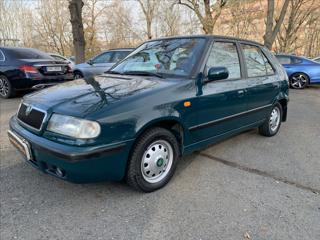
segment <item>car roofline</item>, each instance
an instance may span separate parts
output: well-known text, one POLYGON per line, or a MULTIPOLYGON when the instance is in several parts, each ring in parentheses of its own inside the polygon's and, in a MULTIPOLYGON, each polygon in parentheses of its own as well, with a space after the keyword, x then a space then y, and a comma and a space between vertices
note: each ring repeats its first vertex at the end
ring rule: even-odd
POLYGON ((198 35, 190 35, 174 36, 166 37, 151 39, 145 42, 150 42, 160 40, 178 39, 195 38, 204 38, 210 40, 208 39, 229 40, 236 41, 262 46, 264 45, 260 43, 255 41, 243 39, 241 38, 231 37, 231 36, 213 35, 202 34, 198 35))
POLYGON ((122 51, 133 50, 136 48, 116 48, 112 49, 105 50, 102 52, 115 51, 122 51))

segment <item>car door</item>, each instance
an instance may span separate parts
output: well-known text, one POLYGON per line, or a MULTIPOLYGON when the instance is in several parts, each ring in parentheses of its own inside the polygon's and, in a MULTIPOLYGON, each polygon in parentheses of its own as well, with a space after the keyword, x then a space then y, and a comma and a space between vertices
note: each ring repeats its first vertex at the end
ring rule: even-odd
POLYGON ((246 68, 246 74, 248 82, 247 92, 248 108, 248 113, 247 124, 253 123, 262 120, 264 120, 273 103, 280 91, 280 80, 277 74, 275 74, 275 70, 266 56, 263 52, 260 47, 253 45, 241 43, 241 47, 244 61, 246 68))
POLYGON ((226 67, 229 72, 229 76, 227 79, 215 81, 207 83, 202 86, 202 94, 198 96, 197 109, 198 120, 198 125, 190 129, 194 132, 194 136, 200 141, 218 136, 238 128, 242 126, 242 122, 244 117, 242 114, 246 109, 246 79, 244 79, 241 69, 239 50, 236 42, 230 41, 215 41, 211 48, 205 69, 206 73, 211 67, 226 67))
POLYGON ((112 65, 113 51, 108 51, 110 52, 105 52, 99 55, 92 60, 92 66, 90 71, 94 74, 101 74, 109 69, 112 65))

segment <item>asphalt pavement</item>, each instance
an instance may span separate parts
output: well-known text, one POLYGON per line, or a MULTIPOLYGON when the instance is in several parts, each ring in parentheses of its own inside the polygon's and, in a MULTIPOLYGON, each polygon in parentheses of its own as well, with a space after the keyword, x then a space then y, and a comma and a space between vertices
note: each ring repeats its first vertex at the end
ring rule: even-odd
POLYGON ((320 239, 320 87, 310 87, 304 90, 291 90, 288 112, 288 121, 282 125, 279 134, 271 138, 262 137, 254 130, 248 131, 201 151, 181 159, 175 175, 169 184, 161 190, 147 194, 134 191, 123 182, 109 182, 93 184, 76 184, 65 182, 39 172, 24 161, 18 152, 9 144, 6 133, 9 119, 16 112, 21 98, 5 100, 0 98, 0 149, 1 153, 0 172, 0 240, 23 239, 30 240, 55 239, 79 240, 104 239, 211 239, 231 240, 248 239, 269 240, 320 239))

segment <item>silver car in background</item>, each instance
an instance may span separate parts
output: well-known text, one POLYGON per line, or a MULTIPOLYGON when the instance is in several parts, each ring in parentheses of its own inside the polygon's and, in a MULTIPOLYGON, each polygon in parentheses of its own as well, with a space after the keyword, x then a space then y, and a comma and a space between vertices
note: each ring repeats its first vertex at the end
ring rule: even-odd
POLYGON ((130 53, 134 50, 130 48, 123 48, 121 49, 111 49, 104 52, 94 57, 86 62, 79 64, 76 65, 73 72, 74 72, 74 78, 76 79, 94 75, 98 75, 103 73, 108 70, 116 63, 124 58, 130 53))
POLYGON ((75 63, 70 59, 66 57, 56 53, 50 53, 48 54, 56 60, 60 61, 64 61, 68 62, 69 67, 73 70, 75 67, 75 63))

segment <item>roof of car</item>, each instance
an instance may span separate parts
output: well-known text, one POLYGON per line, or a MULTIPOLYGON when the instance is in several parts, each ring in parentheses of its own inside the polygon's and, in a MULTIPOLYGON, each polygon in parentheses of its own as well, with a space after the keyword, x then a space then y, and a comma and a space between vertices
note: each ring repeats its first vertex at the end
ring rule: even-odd
POLYGON ((188 38, 202 38, 211 39, 228 40, 239 41, 243 42, 250 43, 257 45, 263 46, 264 45, 255 41, 238 38, 229 36, 215 35, 211 35, 203 34, 201 35, 192 35, 174 36, 166 37, 154 39, 150 39, 149 41, 159 40, 166 39, 171 39, 188 38))
POLYGON ((105 50, 105 52, 108 51, 131 51, 135 49, 133 48, 114 48, 116 49, 111 49, 105 50))
POLYGON ((304 56, 300 56, 292 54, 277 54, 274 56, 276 56, 291 57, 300 59, 311 60, 309 59, 304 56))
POLYGON ((24 50, 28 49, 29 50, 36 50, 33 48, 19 47, 14 47, 0 46, 0 49, 13 50, 20 50, 18 49, 24 50))

